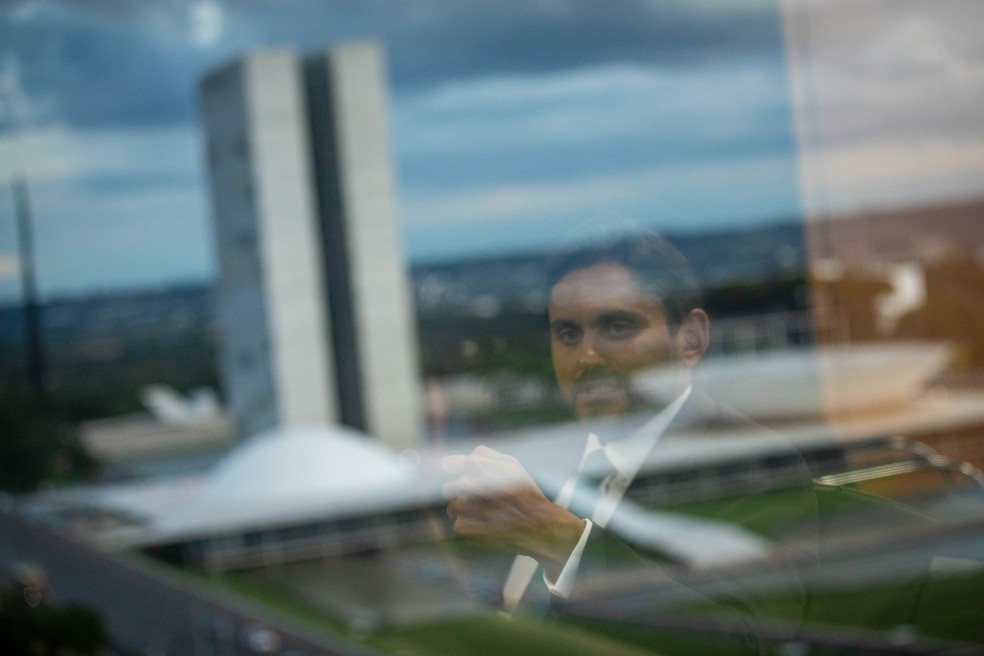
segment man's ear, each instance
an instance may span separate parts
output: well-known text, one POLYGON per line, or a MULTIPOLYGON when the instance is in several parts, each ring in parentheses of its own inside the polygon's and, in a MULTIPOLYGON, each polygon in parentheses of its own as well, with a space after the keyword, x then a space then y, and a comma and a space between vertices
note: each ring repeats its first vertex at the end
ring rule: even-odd
POLYGON ((709 318, 704 310, 698 308, 690 311, 681 323, 675 337, 677 352, 679 354, 681 363, 688 367, 693 367, 697 365, 708 348, 710 336, 709 318))

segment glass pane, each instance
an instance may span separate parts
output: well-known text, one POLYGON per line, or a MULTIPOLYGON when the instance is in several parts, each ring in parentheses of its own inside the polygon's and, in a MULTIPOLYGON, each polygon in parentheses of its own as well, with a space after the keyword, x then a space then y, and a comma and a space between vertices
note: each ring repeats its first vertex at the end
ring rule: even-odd
POLYGON ((340 1, 139 3, 18 0, 0 9, 0 626, 11 627, 8 650, 182 654, 444 654, 973 653, 981 649, 984 327, 984 112, 984 8, 973 0, 864 0, 721 2, 340 1), (48 629, 60 622, 77 628, 69 645, 48 629))

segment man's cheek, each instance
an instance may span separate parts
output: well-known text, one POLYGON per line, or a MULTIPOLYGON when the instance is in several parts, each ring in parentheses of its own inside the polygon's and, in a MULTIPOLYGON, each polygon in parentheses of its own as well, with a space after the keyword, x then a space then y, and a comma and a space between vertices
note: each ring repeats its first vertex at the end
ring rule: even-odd
POLYGON ((670 351, 668 343, 664 340, 654 340, 656 339, 638 344, 632 355, 626 357, 624 361, 627 367, 635 371, 653 368, 665 363, 670 359, 670 351))

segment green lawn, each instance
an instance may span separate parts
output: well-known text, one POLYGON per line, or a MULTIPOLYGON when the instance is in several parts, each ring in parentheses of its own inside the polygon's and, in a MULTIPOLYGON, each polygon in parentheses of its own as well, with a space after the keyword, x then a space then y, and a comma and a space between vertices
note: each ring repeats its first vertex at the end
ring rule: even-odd
MULTIPOLYGON (((288 616, 311 628, 391 654, 427 656, 493 656, 552 655, 574 656, 603 653, 612 656, 638 656, 644 654, 735 654, 735 643, 691 632, 598 621, 508 619, 491 610, 452 618, 411 623, 401 626, 355 627, 318 605, 298 597, 287 588, 245 573, 207 575, 175 570, 158 563, 154 566, 193 584, 245 598, 278 614, 288 616)), ((984 645, 984 570, 972 569, 927 579, 923 576, 893 576, 812 586, 807 614, 811 627, 828 631, 833 635, 859 629, 889 641, 902 629, 914 637, 956 640, 984 645), (917 617, 900 621, 907 607, 918 607, 917 617)), ((762 512, 752 512, 757 524, 751 529, 769 533, 783 530, 787 516, 772 509, 784 507, 784 490, 763 493, 752 498, 762 512)), ((837 504, 821 506, 822 519, 838 514, 847 517, 870 501, 866 497, 849 494, 837 497, 837 504)), ((696 502, 675 508, 693 515, 715 517, 725 501, 696 502)), ((784 608, 799 609, 798 604, 777 592, 766 603, 777 619, 798 621, 792 614, 782 618, 784 608)), ((673 607, 672 612, 687 612, 703 618, 716 611, 705 606, 673 607)), ((646 609, 646 600, 640 597, 638 608, 646 609)))

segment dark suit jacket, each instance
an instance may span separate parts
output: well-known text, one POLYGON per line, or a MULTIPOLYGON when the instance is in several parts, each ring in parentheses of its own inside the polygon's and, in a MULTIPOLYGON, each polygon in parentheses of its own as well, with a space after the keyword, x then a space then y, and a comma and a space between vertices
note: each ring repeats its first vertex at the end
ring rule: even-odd
MULTIPOLYGON (((595 628, 624 633, 619 621, 634 618, 633 623, 654 621, 657 626, 689 621, 698 633, 701 627, 721 629, 726 651, 756 653, 760 633, 781 631, 800 622, 807 599, 798 570, 809 565, 815 555, 817 504, 811 474, 801 455, 782 437, 754 423, 736 411, 717 403, 696 389, 653 448, 646 462, 660 462, 660 452, 670 451, 675 443, 698 436, 711 448, 736 443, 738 434, 744 442, 754 442, 762 457, 759 475, 715 499, 680 505, 672 498, 654 499, 651 475, 645 467, 637 474, 615 512, 616 516, 626 506, 666 510, 745 529, 770 541, 782 557, 749 566, 760 574, 754 577, 732 577, 726 572, 711 585, 694 588, 686 565, 627 540, 615 530, 592 528, 571 596, 553 605, 560 618, 605 617, 595 628), (781 482, 772 481, 762 462, 773 463, 776 472, 782 471, 781 482), (655 617, 662 613, 676 617, 667 624, 667 617, 655 617)), ((629 631, 645 642, 645 632, 629 631)), ((666 651, 665 643, 652 645, 666 651)))
MULTIPOLYGON (((757 464, 760 480, 707 501, 680 504, 672 497, 653 495, 645 468, 635 477, 620 505, 673 511, 740 526, 772 541, 775 557, 757 564, 751 562, 744 573, 725 570, 696 575, 682 563, 627 539, 613 519, 608 530, 593 527, 570 598, 553 601, 551 614, 558 619, 655 649, 659 653, 760 653, 779 642, 795 641, 799 627, 848 626, 881 630, 902 626, 926 627, 926 635, 980 640, 980 630, 951 635, 939 627, 946 623, 933 608, 933 582, 928 563, 916 563, 893 585, 871 585, 847 592, 827 589, 827 568, 837 571, 844 532, 840 519, 876 523, 885 532, 903 535, 914 528, 925 529, 933 520, 905 506, 847 488, 815 484, 803 458, 788 441, 696 390, 652 449, 649 461, 657 462, 683 441, 700 436, 703 448, 713 449, 738 435, 765 448, 748 457, 757 464), (836 595, 851 593, 852 604, 836 604, 836 595), (769 471, 783 473, 781 480, 770 478, 769 471)), ((535 576, 532 586, 546 590, 535 576)))

